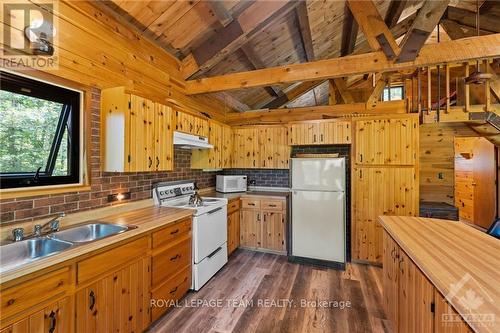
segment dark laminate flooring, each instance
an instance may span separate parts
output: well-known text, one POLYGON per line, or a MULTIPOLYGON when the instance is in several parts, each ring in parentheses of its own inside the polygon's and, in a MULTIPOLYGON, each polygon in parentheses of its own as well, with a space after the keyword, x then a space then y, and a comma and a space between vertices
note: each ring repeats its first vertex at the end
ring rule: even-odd
POLYGON ((230 258, 228 264, 197 293, 191 292, 179 302, 179 306, 171 310, 151 327, 150 332, 343 332, 390 332, 390 325, 383 310, 382 297, 382 268, 357 264, 349 264, 345 272, 287 262, 287 257, 238 249, 230 258))

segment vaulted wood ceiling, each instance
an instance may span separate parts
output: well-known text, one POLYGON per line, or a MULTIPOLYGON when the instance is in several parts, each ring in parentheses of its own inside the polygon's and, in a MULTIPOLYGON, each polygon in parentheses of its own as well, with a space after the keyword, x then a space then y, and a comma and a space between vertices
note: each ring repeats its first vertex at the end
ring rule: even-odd
MULTIPOLYGON (((199 59, 210 65, 193 74, 188 73, 187 78, 208 77, 230 73, 338 57, 354 53, 368 52, 370 48, 362 31, 353 17, 345 1, 339 0, 276 1, 259 0, 255 1, 237 0, 142 1, 115 0, 102 2, 106 8, 123 17, 164 49, 185 62, 192 57, 199 59), (212 56, 221 60, 215 62, 212 56), (224 50, 221 57, 220 48, 224 50)), ((324 105, 328 103, 329 81, 311 83, 307 89, 299 83, 246 89, 214 94, 218 98, 223 99, 232 107, 240 110, 257 109, 265 107, 291 107, 324 105)), ((421 0, 373 0, 374 5, 398 42, 402 39, 416 13, 425 1, 421 0)), ((440 37, 441 41, 449 39, 447 32, 465 36, 475 35, 476 0, 457 1, 450 1, 447 12, 443 16, 440 37)), ((483 35, 500 31, 500 2, 493 0, 481 2, 481 26, 483 35)), ((355 98, 367 98, 362 90, 373 83, 365 77, 348 77, 347 82, 355 98)), ((425 42, 436 43, 436 31, 425 42)))

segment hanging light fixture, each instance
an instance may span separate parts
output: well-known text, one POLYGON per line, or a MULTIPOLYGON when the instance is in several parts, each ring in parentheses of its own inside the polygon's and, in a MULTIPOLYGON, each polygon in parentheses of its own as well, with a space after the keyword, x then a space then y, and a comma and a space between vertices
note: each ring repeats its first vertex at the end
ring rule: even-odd
MULTIPOLYGON (((493 75, 490 73, 485 73, 481 72, 480 67, 480 63, 478 59, 476 62, 476 69, 472 74, 465 78, 465 84, 483 84, 487 81, 492 79, 493 75)), ((480 36, 480 21, 479 0, 476 0, 476 22, 477 36, 480 36)))

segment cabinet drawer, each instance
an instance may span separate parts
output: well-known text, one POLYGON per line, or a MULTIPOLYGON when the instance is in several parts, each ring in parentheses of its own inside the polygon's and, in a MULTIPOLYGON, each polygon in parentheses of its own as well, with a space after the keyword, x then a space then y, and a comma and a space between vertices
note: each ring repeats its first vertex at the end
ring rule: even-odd
POLYGON ((258 199, 246 198, 242 198, 241 203, 241 207, 245 209, 260 209, 260 200, 258 199))
POLYGON ((56 295, 64 292, 69 288, 71 281, 71 271, 69 267, 65 267, 46 274, 42 276, 9 288, 1 291, 1 304, 0 311, 2 319, 6 318, 52 298, 56 295))
POLYGON ((185 240, 157 254, 152 257, 152 285, 155 287, 161 284, 170 278, 177 272, 191 264, 191 237, 186 237, 185 240))
POLYGON ((188 218, 174 224, 168 226, 152 234, 152 245, 153 249, 165 244, 171 243, 175 238, 180 237, 191 231, 191 218, 188 218))
POLYGON ((241 203, 239 198, 228 203, 227 211, 228 213, 229 214, 239 209, 240 209, 241 203))
POLYGON ((263 201, 261 206, 263 210, 280 211, 284 210, 284 202, 280 200, 272 200, 268 201, 263 201))
POLYGON ((149 245, 148 238, 144 237, 139 239, 118 247, 109 250, 79 262, 77 265, 77 282, 81 283, 102 274, 126 263, 147 253, 149 245))
POLYGON ((152 300, 151 305, 152 321, 154 321, 173 305, 173 303, 181 298, 189 289, 191 285, 191 268, 190 266, 181 271, 159 287, 152 291, 152 300))

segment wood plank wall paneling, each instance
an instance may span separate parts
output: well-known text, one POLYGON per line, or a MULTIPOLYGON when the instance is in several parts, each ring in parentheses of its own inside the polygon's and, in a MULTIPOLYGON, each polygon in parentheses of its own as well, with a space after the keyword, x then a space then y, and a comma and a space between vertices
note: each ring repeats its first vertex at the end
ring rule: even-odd
POLYGON ((420 126, 420 198, 422 201, 443 202, 454 205, 454 136, 477 136, 477 134, 463 123, 441 123, 439 124, 424 124, 420 126))
MULTIPOLYGON (((223 121, 225 105, 217 99, 202 96, 195 98, 189 97, 184 94, 184 82, 182 78, 180 62, 164 50, 148 41, 123 25, 86 1, 60 1, 56 14, 59 26, 58 37, 55 42, 59 55, 59 68, 43 70, 44 72, 88 86, 100 88, 124 86, 131 90, 138 95, 163 103, 170 101, 194 112, 206 112, 223 121)), ((2 22, 2 26, 6 26, 6 22, 2 22)))

